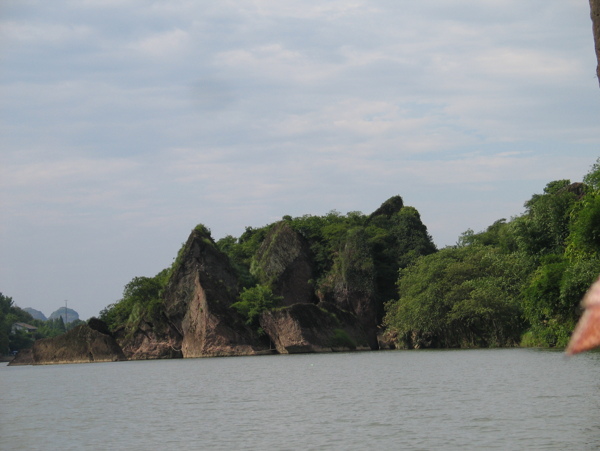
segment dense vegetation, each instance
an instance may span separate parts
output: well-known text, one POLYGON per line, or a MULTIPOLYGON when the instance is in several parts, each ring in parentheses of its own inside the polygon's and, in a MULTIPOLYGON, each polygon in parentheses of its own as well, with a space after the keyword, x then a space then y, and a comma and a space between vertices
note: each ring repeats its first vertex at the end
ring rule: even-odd
POLYGON ((11 352, 30 347, 35 340, 59 335, 82 323, 80 320, 72 321, 65 325, 62 317, 45 321, 34 319, 29 313, 14 305, 12 298, 4 295, 0 292, 0 355, 7 354, 11 352), (13 325, 18 322, 25 323, 37 327, 37 331, 30 333, 23 330, 14 330, 13 325))
MULTIPOLYGON (((312 282, 316 291, 328 289, 332 274, 337 272, 352 280, 358 280, 359 273, 364 275, 365 285, 370 287, 381 306, 381 317, 383 313, 383 303, 395 296, 395 284, 398 268, 407 267, 415 258, 437 251, 416 209, 404 206, 401 196, 394 196, 371 215, 365 215, 359 212, 351 212, 345 215, 332 211, 323 216, 306 215, 294 218, 286 215, 282 220, 305 239, 309 246, 314 269, 314 278, 312 282), (356 252, 362 252, 368 258, 362 268, 357 267, 356 252)), ((259 228, 248 227, 240 237, 227 236, 213 243, 227 255, 240 280, 240 297, 234 308, 240 312, 250 326, 258 330, 257 316, 264 310, 276 307, 280 300, 272 292, 271 279, 265 272, 259 249, 269 233, 279 222, 259 228)), ((132 332, 142 320, 153 323, 162 321, 162 294, 181 257, 181 250, 172 266, 162 271, 154 277, 135 277, 125 288, 122 299, 103 310, 100 315, 112 331, 122 328, 132 332)), ((210 232, 201 224, 196 227, 205 234, 210 232)))
POLYGON ((122 299, 115 303, 109 305, 104 310, 100 312, 100 317, 108 326, 110 330, 116 330, 120 328, 125 328, 126 332, 132 332, 137 327, 141 321, 146 321, 152 324, 158 323, 162 321, 162 293, 169 279, 171 272, 170 268, 162 271, 154 277, 135 277, 125 286, 122 299))
MULTIPOLYGON (((397 268, 406 266, 417 256, 434 252, 436 249, 416 209, 403 206, 399 195, 390 199, 371 215, 367 216, 359 212, 349 212, 345 216, 334 210, 323 216, 306 215, 294 218, 287 216, 283 218, 292 228, 300 233, 309 242, 315 266, 315 284, 322 283, 338 258, 343 260, 337 264, 344 266, 346 262, 342 250, 347 243, 348 239, 359 234, 363 235, 364 243, 374 255, 375 269, 381 286, 389 291, 389 280, 395 281, 397 268)), ((259 229, 247 228, 239 240, 229 235, 216 243, 230 258, 240 270, 240 274, 247 285, 255 285, 257 269, 256 253, 272 224, 259 229)))
POLYGON ((258 331, 261 336, 263 333, 258 321, 261 313, 265 310, 273 309, 279 306, 282 298, 274 295, 268 286, 260 284, 250 288, 244 288, 240 294, 240 300, 231 306, 238 311, 246 321, 246 324, 258 331))
MULTIPOLYGON (((258 319, 262 310, 277 308, 282 300, 273 294, 271 267, 265 266, 266 255, 261 247, 271 232, 277 232, 283 224, 297 232, 307 244, 312 262, 314 292, 323 298, 336 290, 356 289, 378 304, 378 317, 397 346, 406 348, 511 346, 521 344, 531 346, 565 346, 580 314, 580 300, 600 271, 600 158, 580 183, 559 180, 548 183, 542 194, 535 194, 525 204, 525 213, 507 220, 499 219, 482 232, 466 230, 455 245, 437 251, 416 209, 404 205, 401 196, 392 197, 370 215, 352 211, 344 215, 334 211, 322 216, 283 217, 282 221, 259 228, 248 227, 239 238, 228 236, 211 243, 227 255, 240 281, 238 302, 233 305, 251 327, 259 331, 258 319)), ((171 276, 182 261, 181 249, 172 265, 153 277, 137 277, 125 286, 122 299, 103 310, 100 316, 112 331, 120 329, 132 334, 142 321, 153 327, 164 322, 163 295, 171 276)), ((61 320, 40 322, 13 305, 11 298, 0 295, 0 346, 3 350, 24 347, 34 338, 56 335, 67 330, 61 320), (11 331, 11 325, 18 320, 38 326, 38 333, 33 337, 11 331)), ((204 225, 196 228, 210 239, 210 232, 204 225)))
POLYGON ((462 235, 456 245, 417 259, 414 264, 400 271, 398 282, 398 298, 387 304, 384 322, 389 331, 396 335, 398 344, 403 347, 503 346, 520 343, 537 346, 565 346, 580 314, 580 302, 587 289, 600 272, 600 158, 584 178, 584 183, 570 183, 569 179, 549 182, 541 195, 537 194, 525 203, 526 212, 508 221, 500 219, 479 234, 469 230, 462 235))
MULTIPOLYGON (((350 212, 344 215, 334 210, 323 216, 306 215, 299 217, 284 216, 283 220, 309 243, 314 272, 312 282, 317 293, 323 293, 332 289, 333 281, 342 281, 372 295, 380 310, 380 320, 383 315, 383 306, 386 301, 397 296, 395 286, 398 270, 411 264, 417 257, 434 253, 436 249, 416 209, 405 205, 399 195, 386 200, 372 215, 365 215, 359 212, 350 212)), ((270 280, 262 271, 263 266, 259 249, 269 232, 277 224, 271 224, 259 229, 247 228, 239 239, 228 236, 216 242, 217 246, 228 255, 242 283, 244 289, 266 285, 270 289, 270 280)))

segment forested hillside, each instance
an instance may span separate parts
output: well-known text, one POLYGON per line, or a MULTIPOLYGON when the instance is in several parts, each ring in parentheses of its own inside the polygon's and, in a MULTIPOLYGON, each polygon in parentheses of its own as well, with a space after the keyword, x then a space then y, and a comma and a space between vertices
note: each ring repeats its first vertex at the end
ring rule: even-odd
POLYGON ((580 184, 561 179, 548 183, 543 193, 534 195, 525 204, 526 212, 509 220, 500 219, 479 234, 469 230, 460 237, 456 246, 442 249, 436 253, 418 258, 413 264, 400 270, 397 299, 386 304, 385 326, 401 348, 501 346, 517 344, 540 346, 565 346, 580 314, 580 302, 585 292, 600 272, 600 158, 580 184))

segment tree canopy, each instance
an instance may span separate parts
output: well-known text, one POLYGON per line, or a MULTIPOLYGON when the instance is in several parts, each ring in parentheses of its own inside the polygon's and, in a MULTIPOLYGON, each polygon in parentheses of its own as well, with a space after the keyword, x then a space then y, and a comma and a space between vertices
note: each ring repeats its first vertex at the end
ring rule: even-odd
POLYGON ((459 239, 456 245, 419 258, 400 272, 397 286, 399 298, 387 303, 385 325, 397 338, 397 345, 405 347, 501 346, 520 343, 541 346, 565 346, 581 312, 580 302, 587 289, 600 272, 600 158, 583 178, 584 183, 572 183, 568 180, 559 180, 548 183, 542 194, 535 194, 525 204, 526 212, 508 221, 500 219, 481 232, 476 233, 469 229, 459 239))

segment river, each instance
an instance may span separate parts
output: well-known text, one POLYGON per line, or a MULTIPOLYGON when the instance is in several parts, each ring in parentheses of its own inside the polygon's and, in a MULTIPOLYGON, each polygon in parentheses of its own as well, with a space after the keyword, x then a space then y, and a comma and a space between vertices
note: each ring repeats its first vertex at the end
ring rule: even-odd
POLYGON ((600 353, 589 353, 568 358, 558 351, 527 349, 496 349, 488 350, 397 351, 217 358, 39 366, 0 366, 2 389, 0 409, 0 450, 310 450, 457 450, 461 449, 542 450, 593 450, 600 448, 600 353))

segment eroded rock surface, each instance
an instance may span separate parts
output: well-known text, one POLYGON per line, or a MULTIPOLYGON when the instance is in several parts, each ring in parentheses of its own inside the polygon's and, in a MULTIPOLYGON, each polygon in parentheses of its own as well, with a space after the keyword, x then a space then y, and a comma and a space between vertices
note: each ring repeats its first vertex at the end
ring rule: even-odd
POLYGON ((199 357, 260 354, 268 351, 268 346, 252 331, 245 324, 240 316, 230 305, 237 301, 238 291, 237 277, 226 255, 218 250, 208 232, 197 228, 191 234, 181 255, 181 260, 176 267, 165 292, 164 308, 166 317, 171 327, 177 331, 174 342, 180 337, 180 347, 183 357, 199 357))
POLYGON ((353 313, 367 337, 370 348, 374 350, 379 348, 377 339, 378 313, 379 306, 375 295, 375 269, 371 252, 366 242, 364 231, 358 229, 349 233, 345 244, 341 250, 328 277, 321 285, 318 292, 319 298, 322 302, 329 302, 348 312, 353 313))
POLYGON ((142 322, 131 336, 126 336, 126 332, 122 329, 114 333, 117 340, 121 345, 124 353, 129 360, 146 360, 159 359, 182 358, 183 354, 181 350, 181 339, 178 332, 168 327, 154 327, 146 322, 142 322))
POLYGON ((319 305, 304 303, 264 312, 261 317, 260 323, 265 332, 270 338, 278 352, 283 354, 361 350, 370 350, 366 337, 356 319, 352 314, 345 312, 331 304, 323 303, 319 305))
POLYGON ((312 265, 309 245, 302 236, 284 221, 277 224, 272 228, 259 249, 257 254, 253 271, 261 283, 269 285, 274 294, 283 298, 282 304, 288 306, 299 303, 316 303, 317 299, 314 293, 314 289, 310 282, 313 277, 312 265))
POLYGON ((77 363, 120 361, 127 360, 122 350, 115 340, 111 335, 95 329, 88 324, 83 324, 62 335, 56 337, 37 340, 32 348, 20 352, 8 365, 25 365, 29 364, 38 365, 44 364, 77 363))

